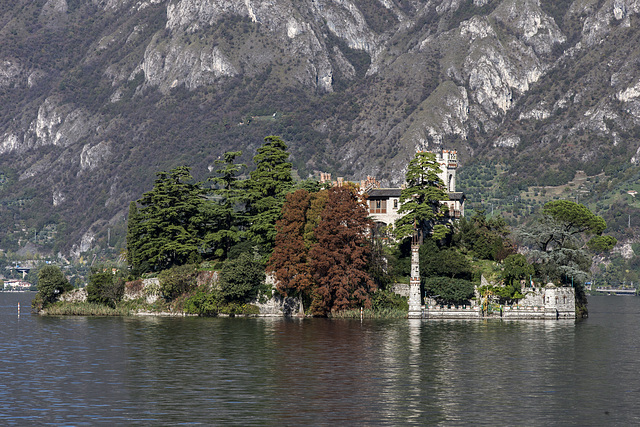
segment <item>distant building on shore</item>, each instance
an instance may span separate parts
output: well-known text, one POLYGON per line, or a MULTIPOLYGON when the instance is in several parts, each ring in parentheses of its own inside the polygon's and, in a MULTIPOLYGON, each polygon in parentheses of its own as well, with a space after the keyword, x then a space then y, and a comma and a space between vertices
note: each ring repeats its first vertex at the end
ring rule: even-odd
POLYGON ((32 284, 28 282, 21 280, 16 280, 8 279, 10 280, 5 280, 3 284, 3 290, 6 291, 29 291, 32 286, 32 284))

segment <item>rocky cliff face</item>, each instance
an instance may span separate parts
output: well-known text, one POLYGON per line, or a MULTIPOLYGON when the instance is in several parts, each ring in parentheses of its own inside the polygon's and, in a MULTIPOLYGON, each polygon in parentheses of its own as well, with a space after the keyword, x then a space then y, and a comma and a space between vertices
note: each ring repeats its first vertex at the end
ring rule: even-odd
POLYGON ((406 164, 416 150, 457 147, 463 160, 497 158, 515 162, 509 173, 523 181, 538 179, 543 171, 572 167, 599 173, 608 162, 640 162, 640 73, 637 66, 640 0, 571 1, 531 0, 206 0, 52 0, 36 2, 21 0, 0 7, 0 100, 0 170, 4 175, 1 198, 6 230, 67 222, 65 237, 57 236, 60 250, 77 252, 123 244, 123 216, 128 203, 150 187, 155 172, 181 164, 192 164, 196 175, 204 176, 217 156, 230 149, 243 149, 248 160, 264 136, 277 132, 289 142, 296 168, 304 175, 327 169, 355 180, 373 174, 387 183, 400 183, 406 164))

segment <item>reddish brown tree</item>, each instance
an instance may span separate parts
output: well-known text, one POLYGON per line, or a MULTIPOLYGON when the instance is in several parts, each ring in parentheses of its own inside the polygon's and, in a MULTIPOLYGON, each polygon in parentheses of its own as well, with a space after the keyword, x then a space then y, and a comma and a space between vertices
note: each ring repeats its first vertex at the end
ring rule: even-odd
POLYGON ((301 189, 287 195, 282 211, 282 218, 276 222, 276 229, 275 246, 267 266, 267 271, 274 274, 277 280, 277 288, 283 295, 295 294, 303 292, 311 286, 312 280, 307 260, 308 250, 305 246, 304 237, 306 214, 309 208, 311 195, 305 190, 301 189))
POLYGON ((311 194, 310 206, 306 214, 306 221, 304 233, 304 240, 307 249, 310 249, 317 241, 315 234, 315 229, 320 222, 322 213, 326 205, 328 196, 328 190, 323 190, 311 194))
POLYGON ((331 312, 344 310, 361 306, 371 308, 369 293, 375 290, 375 285, 367 272, 367 264, 370 252, 366 235, 374 224, 368 217, 368 211, 353 189, 348 187, 334 187, 328 191, 328 198, 319 223, 314 232, 317 241, 309 251, 309 262, 315 285, 313 292, 312 311, 317 315, 325 315, 331 312))

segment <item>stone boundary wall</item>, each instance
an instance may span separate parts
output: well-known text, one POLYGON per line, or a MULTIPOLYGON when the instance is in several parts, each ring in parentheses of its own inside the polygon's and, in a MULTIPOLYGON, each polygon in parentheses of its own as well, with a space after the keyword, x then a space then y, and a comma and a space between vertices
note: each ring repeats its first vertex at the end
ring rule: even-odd
POLYGON ((85 288, 77 288, 70 291, 64 293, 57 299, 60 301, 75 303, 78 302, 87 302, 87 293, 85 288))
POLYGON ((260 303, 260 297, 250 303, 256 306, 260 309, 259 317, 281 317, 304 316, 304 307, 300 298, 284 297, 277 291, 276 286, 277 280, 273 274, 268 274, 267 273, 265 283, 271 286, 271 294, 265 303, 260 303))
POLYGON ((524 319, 539 319, 544 320, 567 319, 575 319, 575 288, 565 287, 558 287, 548 283, 547 287, 529 288, 523 288, 524 297, 515 305, 506 305, 501 307, 501 311, 495 311, 489 314, 483 313, 481 308, 473 300, 469 306, 456 306, 442 307, 437 305, 434 300, 428 299, 423 314, 424 318, 457 319, 485 318, 524 319))
POLYGON ((140 281, 127 282, 125 285, 125 292, 123 298, 124 301, 126 301, 144 297, 148 304, 152 304, 160 298, 160 284, 158 278, 148 278, 140 281), (137 284, 141 282, 141 287, 137 284))
POLYGON ((398 295, 404 297, 408 298, 409 297, 410 289, 410 284, 402 283, 395 283, 394 285, 393 283, 391 290, 398 295))
POLYGON ((271 297, 264 303, 260 303, 258 299, 250 303, 256 305, 260 311, 258 315, 260 317, 284 317, 303 316, 304 314, 301 298, 284 297, 276 292, 274 292, 271 297))
POLYGON ((451 307, 427 306, 423 317, 439 319, 461 319, 478 318, 482 317, 479 307, 475 306, 467 305, 468 306, 451 307))
POLYGON ((503 310, 503 318, 510 319, 543 319, 547 318, 545 308, 542 306, 505 306, 503 310))
POLYGON ((546 319, 550 320, 561 319, 575 319, 575 312, 559 311, 555 309, 547 309, 543 306, 520 306, 504 306, 502 312, 495 311, 489 314, 483 313, 478 306, 455 307, 426 306, 422 317, 434 319, 473 319, 486 318, 521 319, 546 319))
POLYGON ((504 318, 519 319, 548 319, 552 320, 559 319, 575 319, 575 309, 572 311, 562 311, 555 308, 541 307, 536 306, 534 307, 512 307, 506 306, 503 315, 504 318))

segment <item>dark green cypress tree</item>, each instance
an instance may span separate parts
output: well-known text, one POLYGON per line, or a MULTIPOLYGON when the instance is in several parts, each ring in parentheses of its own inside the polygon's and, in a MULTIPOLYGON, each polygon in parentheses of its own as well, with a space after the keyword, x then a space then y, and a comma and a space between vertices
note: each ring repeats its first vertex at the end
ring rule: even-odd
POLYGON ((206 207, 206 190, 198 183, 194 183, 188 167, 182 166, 167 172, 160 172, 152 190, 144 194, 138 202, 142 207, 138 211, 138 238, 139 244, 135 246, 134 256, 141 266, 147 263, 153 270, 158 271, 174 266, 199 261, 204 245, 203 241, 210 223, 209 211, 206 207))
POLYGON ((205 238, 205 245, 212 254, 219 258, 226 259, 232 246, 240 242, 244 234, 240 227, 242 219, 242 213, 239 208, 242 200, 242 182, 238 177, 239 173, 247 166, 243 164, 235 164, 235 159, 241 155, 241 151, 224 153, 223 159, 214 162, 221 167, 216 170, 217 177, 209 179, 214 183, 213 200, 208 206, 210 213, 211 223, 205 238))
POLYGON ((139 256, 139 248, 141 244, 140 235, 140 219, 138 214, 137 203, 134 201, 130 202, 127 223, 127 234, 126 238, 127 250, 127 261, 136 275, 140 272, 141 264, 141 260, 139 256))
POLYGON ((291 173, 292 165, 288 160, 287 146, 281 138, 276 136, 267 136, 262 146, 257 149, 257 154, 253 157, 257 168, 250 173, 250 178, 246 184, 245 200, 249 224, 249 237, 260 246, 263 254, 269 254, 273 247, 276 234, 275 223, 280 218, 286 195, 293 187, 293 181, 291 173))

